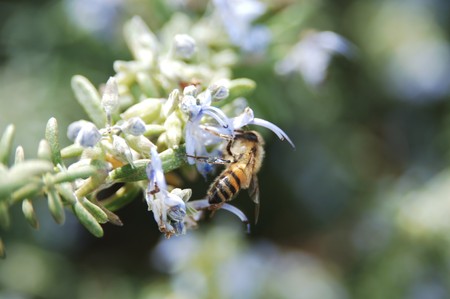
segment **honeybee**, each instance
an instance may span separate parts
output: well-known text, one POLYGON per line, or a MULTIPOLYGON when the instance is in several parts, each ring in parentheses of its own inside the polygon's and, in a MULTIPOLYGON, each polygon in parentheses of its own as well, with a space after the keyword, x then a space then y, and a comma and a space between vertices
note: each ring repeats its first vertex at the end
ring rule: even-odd
POLYGON ((214 211, 221 208, 225 203, 234 199, 241 189, 248 189, 250 197, 255 204, 255 223, 257 222, 259 214, 259 208, 260 204, 259 197, 259 187, 257 175, 261 167, 264 156, 264 141, 260 134, 255 131, 246 131, 236 130, 233 138, 228 142, 223 154, 223 158, 214 159, 203 157, 193 157, 198 159, 205 160, 210 163, 227 165, 220 175, 214 181, 211 185, 207 193, 207 199, 210 205, 209 209, 214 211))

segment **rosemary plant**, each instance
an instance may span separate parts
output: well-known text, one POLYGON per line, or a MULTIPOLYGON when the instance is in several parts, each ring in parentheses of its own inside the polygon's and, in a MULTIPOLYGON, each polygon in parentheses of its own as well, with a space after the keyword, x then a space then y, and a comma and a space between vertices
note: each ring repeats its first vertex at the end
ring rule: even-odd
MULTIPOLYGON (((103 236, 102 224, 109 222, 118 225, 123 225, 115 212, 143 192, 160 230, 168 237, 185 233, 186 227, 195 226, 198 219, 197 204, 187 204, 192 190, 174 188, 166 183, 164 173, 194 164, 203 176, 211 171, 211 165, 191 159, 187 160, 185 155, 219 155, 225 140, 207 132, 205 127, 233 137, 234 130, 249 124, 261 125, 270 128, 283 139, 289 139, 277 126, 255 117, 243 97, 256 87, 252 80, 244 78, 230 79, 230 68, 235 60, 231 59, 235 54, 223 47, 210 44, 204 38, 199 44, 193 36, 185 34, 175 34, 170 42, 160 41, 140 17, 134 17, 126 24, 124 29, 126 41, 134 57, 134 61, 115 61, 114 66, 115 73, 99 90, 86 78, 80 75, 73 76, 71 85, 76 98, 90 119, 73 122, 67 129, 67 136, 74 143, 61 149, 59 140, 61 133, 56 119, 52 118, 48 121, 45 134, 38 147, 38 159, 26 159, 22 146, 12 149, 14 125, 6 127, 0 142, 0 171, 4 179, 0 183, 0 222, 3 227, 9 227, 8 209, 15 204, 22 204, 23 215, 32 227, 39 228, 39 223, 32 203, 36 199, 45 195, 52 216, 57 223, 64 224, 66 211, 70 209, 88 231, 98 238, 103 236), (120 188, 100 200, 98 192, 120 183, 120 188)), ((231 208, 241 218, 246 218, 240 211, 231 208)), ((0 253, 4 254, 3 244, 0 253)))

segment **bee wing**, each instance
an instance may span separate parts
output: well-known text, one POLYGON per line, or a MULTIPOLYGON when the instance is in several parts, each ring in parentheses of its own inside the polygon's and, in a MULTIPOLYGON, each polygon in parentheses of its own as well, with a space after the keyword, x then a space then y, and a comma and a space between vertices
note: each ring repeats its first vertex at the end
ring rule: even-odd
POLYGON ((260 205, 259 194, 259 186, 258 179, 256 175, 253 175, 248 189, 249 195, 252 200, 255 204, 255 224, 257 223, 259 216, 260 205))

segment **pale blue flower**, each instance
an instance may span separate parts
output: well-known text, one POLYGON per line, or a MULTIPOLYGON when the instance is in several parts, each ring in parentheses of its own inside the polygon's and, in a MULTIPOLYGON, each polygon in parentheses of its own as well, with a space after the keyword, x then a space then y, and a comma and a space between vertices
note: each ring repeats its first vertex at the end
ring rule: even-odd
POLYGON ((190 196, 191 192, 184 192, 179 189, 175 189, 170 192, 167 190, 167 186, 162 166, 162 162, 156 149, 156 147, 151 147, 151 161, 148 165, 146 171, 149 182, 146 194, 146 200, 149 208, 153 213, 155 221, 156 221, 161 232, 165 233, 167 237, 174 235, 184 234, 186 230, 184 223, 186 215, 186 205, 183 199, 188 200, 190 196))
POLYGON ((125 9, 125 0, 63 0, 63 6, 64 10, 70 20, 77 26, 94 35, 96 39, 106 40, 110 41, 116 38, 116 28, 121 20, 121 11, 125 9))
POLYGON ((192 165, 196 163, 195 159, 189 156, 203 156, 208 153, 206 147, 214 143, 217 138, 211 134, 201 129, 200 126, 202 120, 204 116, 208 116, 214 119, 219 125, 221 129, 229 135, 233 135, 233 129, 232 124, 229 119, 222 110, 211 105, 212 100, 211 91, 207 89, 196 97, 194 97, 195 93, 192 88, 188 86, 185 90, 184 95, 180 102, 180 108, 184 113, 188 115, 188 120, 185 127, 185 132, 186 152, 188 156, 188 163, 192 165))
POLYGON ((167 190, 167 186, 162 165, 162 162, 157 151, 156 147, 152 146, 150 154, 151 156, 151 162, 147 166, 146 171, 147 177, 149 181, 147 193, 156 193, 160 190, 167 190))
MULTIPOLYGON (((232 123, 233 130, 238 130, 248 125, 256 125, 264 127, 269 129, 277 135, 280 140, 287 140, 295 149, 295 146, 286 133, 280 128, 274 124, 270 122, 260 118, 255 118, 253 110, 249 107, 246 107, 243 112, 239 115, 235 117, 230 119, 231 125, 232 123)), ((219 135, 223 138, 227 138, 228 135, 230 141, 234 136, 235 131, 231 134, 219 127, 215 126, 200 126, 204 130, 210 132, 216 135, 219 135)))
POLYGON ((353 45, 343 37, 333 32, 327 31, 322 32, 313 32, 308 34, 296 44, 282 61, 278 62, 275 68, 276 72, 282 75, 287 75, 295 72, 299 72, 307 83, 313 86, 317 86, 323 82, 325 78, 328 66, 333 55, 340 54, 348 57, 352 57, 356 51, 353 45))
POLYGON ((70 140, 75 142, 83 147, 92 147, 96 145, 100 141, 101 137, 101 133, 94 124, 88 121, 80 120, 70 124, 67 131, 67 135, 70 140))
POLYGON ((265 49, 270 40, 270 31, 266 26, 260 25, 254 25, 251 23, 266 12, 266 5, 256 0, 214 0, 213 2, 232 43, 247 52, 260 52, 265 49))
POLYGON ((186 34, 178 34, 174 36, 173 47, 173 51, 177 58, 178 57, 179 57, 183 59, 188 59, 192 58, 196 51, 196 43, 194 39, 190 36, 186 34))
POLYGON ((256 125, 264 127, 269 129, 277 135, 280 140, 287 140, 291 145, 291 146, 295 148, 294 144, 283 130, 274 124, 268 121, 259 118, 255 118, 253 110, 248 106, 240 115, 232 119, 233 127, 236 130, 248 125, 256 125))

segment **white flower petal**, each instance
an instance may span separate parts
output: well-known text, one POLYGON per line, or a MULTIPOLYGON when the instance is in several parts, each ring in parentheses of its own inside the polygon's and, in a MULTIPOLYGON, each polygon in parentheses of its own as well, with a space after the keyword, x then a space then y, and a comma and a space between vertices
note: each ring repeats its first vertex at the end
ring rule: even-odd
POLYGON ((225 115, 223 111, 216 107, 212 106, 207 106, 202 109, 203 113, 210 116, 216 120, 219 124, 221 126, 228 131, 230 135, 232 135, 234 128, 233 130, 233 125, 229 118, 225 115))
POLYGON ((274 124, 265 120, 258 118, 254 118, 254 120, 249 124, 252 124, 262 126, 269 129, 275 133, 281 140, 286 140, 290 143, 293 148, 295 148, 295 146, 293 143, 284 131, 280 128, 274 124))
POLYGON ((252 109, 248 107, 246 107, 243 112, 232 120, 234 130, 235 129, 239 129, 247 125, 253 121, 254 117, 254 113, 252 109))
POLYGON ((156 149, 156 147, 151 147, 151 162, 147 165, 146 172, 147 176, 149 180, 149 188, 148 192, 154 191, 155 187, 157 186, 160 192, 167 191, 167 186, 162 166, 162 162, 156 149))

